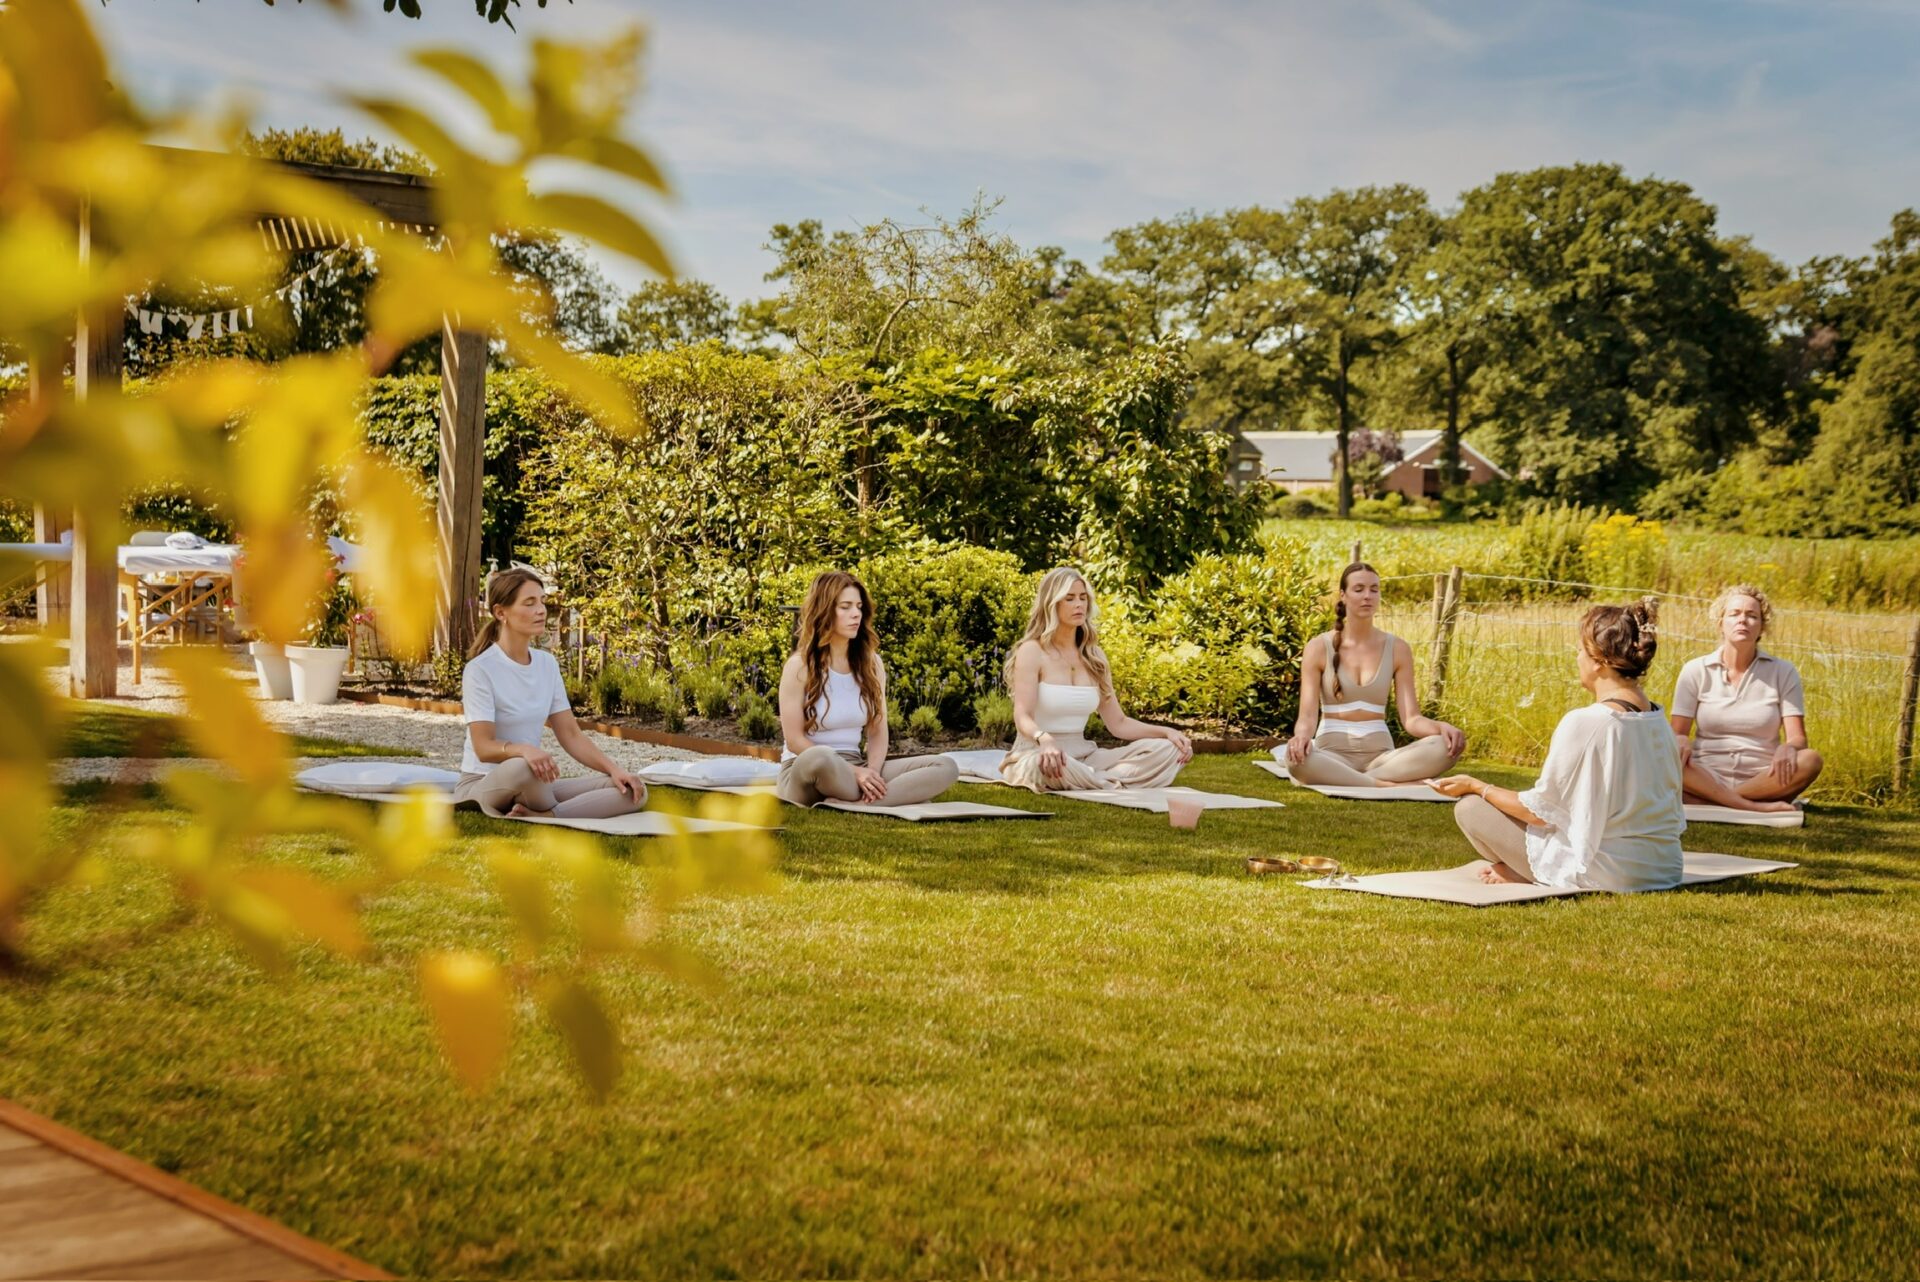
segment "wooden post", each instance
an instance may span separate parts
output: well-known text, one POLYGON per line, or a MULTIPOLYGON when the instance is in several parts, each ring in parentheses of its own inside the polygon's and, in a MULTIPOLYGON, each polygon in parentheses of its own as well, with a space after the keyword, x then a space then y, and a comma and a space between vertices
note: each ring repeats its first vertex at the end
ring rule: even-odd
MULTIPOLYGON (((70 569, 63 567, 40 566, 36 573, 35 603, 37 621, 48 633, 68 622, 69 613, 70 569)), ((28 398, 30 415, 36 419, 47 412, 49 400, 61 393, 59 362, 43 353, 30 353, 28 359, 28 398)), ((71 515, 36 504, 34 508, 33 541, 41 543, 57 543, 72 527, 71 515)))
MULTIPOLYGON (((80 698, 112 698, 117 692, 117 606, 118 588, 117 533, 110 520, 104 528, 95 525, 95 517, 76 515, 73 528, 69 666, 71 693, 80 698)), ((74 394, 77 402, 120 395, 124 357, 124 304, 118 299, 80 315, 76 328, 74 355, 74 394)), ((90 255, 90 214, 83 206, 78 227, 81 264, 85 265, 90 255)))
POLYGON ((484 466, 486 335, 457 329, 455 317, 443 320, 439 417, 440 436, 438 508, 439 570, 434 640, 437 648, 463 653, 473 638, 477 609, 470 603, 479 583, 484 466))
POLYGON ((1917 697, 1920 697, 1920 621, 1916 621, 1907 652, 1901 698, 1893 776, 1893 788, 1896 796, 1905 792, 1911 781, 1911 768, 1917 697))
POLYGON ((1356 539, 1352 545, 1351 555, 1349 564, 1360 563, 1363 558, 1363 545, 1362 540, 1356 539))
POLYGON ((1437 641, 1445 604, 1446 587, 1448 580, 1448 575, 1436 572, 1433 576, 1434 582, 1434 593, 1431 614, 1431 635, 1437 641))
POLYGON ((1435 715, 1441 706, 1444 695, 1449 663, 1451 642, 1458 614, 1463 573, 1462 566, 1453 566, 1447 576, 1438 625, 1435 635, 1428 704, 1435 715))

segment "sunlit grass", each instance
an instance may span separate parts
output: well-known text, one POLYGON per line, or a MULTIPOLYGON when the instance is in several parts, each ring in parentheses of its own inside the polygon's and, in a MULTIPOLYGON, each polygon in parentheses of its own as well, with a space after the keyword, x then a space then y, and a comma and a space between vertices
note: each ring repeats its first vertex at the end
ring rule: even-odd
MULTIPOLYGON (((94 703, 76 701, 68 706, 64 736, 58 755, 77 758, 108 758, 112 757, 167 758, 192 756, 195 750, 188 740, 186 722, 181 718, 139 709, 109 707, 94 703)), ((288 752, 292 756, 315 758, 378 756, 420 756, 419 750, 405 747, 357 743, 335 737, 303 735, 289 735, 288 752)))
MULTIPOLYGON (((1445 806, 1341 803, 1294 791, 1240 759, 1203 758, 1185 782, 1284 799, 1285 810, 1209 813, 1196 833, 1170 831, 1164 818, 986 788, 956 795, 1056 811, 1046 823, 921 826, 789 809, 784 895, 694 904, 673 929, 725 977, 715 994, 615 968, 602 977, 632 1053, 629 1074, 608 1107, 589 1106, 548 1034, 527 1036, 492 1096, 463 1097, 440 1064, 413 986, 413 958, 429 947, 479 947, 506 957, 513 932, 493 896, 418 884, 371 907, 372 964, 303 953, 286 982, 266 980, 223 935, 177 913, 154 874, 114 856, 105 886, 56 892, 33 918, 31 975, 0 987, 0 1093, 405 1276, 1556 1275, 1911 1276, 1920 1242, 1906 1209, 1920 1196, 1920 1029, 1911 997, 1920 853, 1912 820, 1893 812, 1824 807, 1805 830, 1692 829, 1690 846, 1801 862, 1795 871, 1696 891, 1479 910, 1317 891, 1241 871, 1248 852, 1332 853, 1362 872, 1452 865, 1468 857, 1445 806)), ((359 869, 359 857, 324 840, 283 838, 271 855, 327 877, 359 869)), ((448 864, 472 872, 475 836, 521 830, 469 817, 448 864)), ((67 828, 111 822, 87 790, 59 814, 67 828)), ((630 886, 645 878, 614 845, 630 886)))

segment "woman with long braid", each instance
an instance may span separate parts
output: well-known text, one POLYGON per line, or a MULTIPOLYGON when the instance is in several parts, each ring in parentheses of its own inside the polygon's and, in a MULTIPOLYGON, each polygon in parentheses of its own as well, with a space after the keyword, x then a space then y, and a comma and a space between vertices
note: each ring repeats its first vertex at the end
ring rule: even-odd
POLYGON ((1399 785, 1433 778, 1450 768, 1464 752, 1465 735, 1453 725, 1422 715, 1417 698, 1412 653, 1404 642, 1373 625, 1380 603, 1380 577, 1371 566, 1355 561, 1340 575, 1334 630, 1310 640, 1303 655, 1300 710, 1294 733, 1287 746, 1289 773, 1298 783, 1358 787, 1399 785), (1384 717, 1390 696, 1395 699, 1401 725, 1416 741, 1396 748, 1384 717))
POLYGON ((872 624, 873 604, 864 584, 852 574, 832 570, 814 578, 802 608, 797 646, 784 665, 779 686, 779 711, 785 742, 776 789, 782 800, 809 808, 829 799, 883 806, 905 806, 929 801, 957 782, 958 766, 941 755, 888 759, 889 736, 885 670, 872 624))

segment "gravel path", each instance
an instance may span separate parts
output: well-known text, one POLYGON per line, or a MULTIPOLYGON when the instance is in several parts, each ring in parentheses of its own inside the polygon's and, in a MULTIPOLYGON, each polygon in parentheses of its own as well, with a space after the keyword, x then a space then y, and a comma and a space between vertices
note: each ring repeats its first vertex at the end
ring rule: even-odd
MULTIPOLYGON (((288 733, 330 737, 362 744, 415 750, 425 757, 390 757, 458 770, 466 732, 459 717, 381 705, 344 702, 328 705, 311 705, 263 699, 251 679, 251 661, 236 655, 234 670, 247 676, 262 717, 288 733)), ((187 759, 89 758, 56 762, 55 779, 61 783, 108 778, 141 783, 174 768, 208 763, 187 759)), ((140 685, 133 685, 131 667, 121 667, 117 699, 94 701, 105 707, 124 707, 178 714, 189 711, 179 686, 149 664, 140 685)), ((588 737, 614 761, 631 770, 659 760, 693 760, 701 754, 673 748, 620 740, 588 731, 588 737)), ((550 730, 543 733, 543 745, 561 761, 564 775, 588 773, 561 752, 550 730)), ((322 761, 302 758, 295 761, 296 771, 322 761)), ((64 669, 50 670, 49 680, 64 683, 64 669)), ((354 760, 382 760, 378 755, 354 760)))

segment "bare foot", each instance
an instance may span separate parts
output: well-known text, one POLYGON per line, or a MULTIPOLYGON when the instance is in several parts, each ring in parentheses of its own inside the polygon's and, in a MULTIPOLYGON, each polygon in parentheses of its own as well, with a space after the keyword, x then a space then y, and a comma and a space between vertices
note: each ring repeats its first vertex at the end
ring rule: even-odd
POLYGON ((1735 800, 1723 802, 1690 793, 1683 793, 1683 803, 1689 805, 1719 806, 1723 808, 1763 813, 1776 813, 1797 808, 1792 802, 1762 801, 1736 796, 1735 800))
POLYGON ((520 803, 516 803, 508 813, 508 817, 550 817, 551 812, 533 810, 520 803))
POLYGON ((1481 881, 1488 884, 1531 884, 1528 879, 1504 863, 1492 862, 1480 870, 1478 876, 1481 881))

